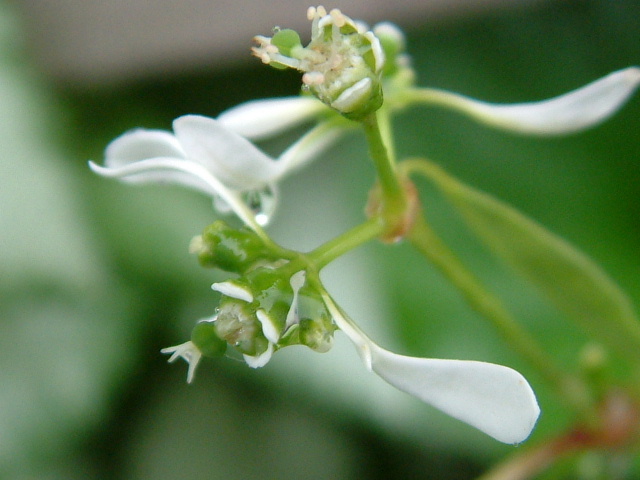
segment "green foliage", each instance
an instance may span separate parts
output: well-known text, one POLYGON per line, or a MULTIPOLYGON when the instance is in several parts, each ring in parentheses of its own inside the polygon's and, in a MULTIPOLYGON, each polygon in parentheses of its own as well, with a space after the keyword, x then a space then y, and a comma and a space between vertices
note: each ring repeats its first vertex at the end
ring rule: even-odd
POLYGON ((541 290, 557 307, 568 315, 591 335, 598 339, 606 340, 610 348, 620 351, 636 362, 640 349, 640 325, 628 298, 599 266, 567 242, 511 207, 491 196, 465 185, 451 177, 435 165, 426 162, 420 164, 419 171, 434 181, 464 217, 468 224, 493 252, 541 290))

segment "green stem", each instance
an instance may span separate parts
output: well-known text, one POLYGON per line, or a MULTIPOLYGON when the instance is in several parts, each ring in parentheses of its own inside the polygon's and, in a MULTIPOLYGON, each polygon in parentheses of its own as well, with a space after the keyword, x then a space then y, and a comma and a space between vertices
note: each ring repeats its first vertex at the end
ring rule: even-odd
POLYGON ((412 245, 434 264, 462 294, 470 306, 493 324, 507 342, 537 369, 573 407, 580 411, 586 421, 594 421, 597 417, 592 405, 588 388, 581 380, 565 373, 527 331, 521 328, 499 299, 486 290, 481 283, 461 262, 449 248, 435 233, 424 218, 420 216, 416 220, 408 238, 412 245))
POLYGON ((337 258, 349 251, 379 236, 384 230, 384 223, 380 217, 372 217, 363 223, 351 229, 317 248, 304 256, 310 260, 318 271, 337 258))
POLYGON ((374 164, 387 207, 395 208, 397 203, 404 205, 404 193, 396 171, 394 162, 386 145, 378 120, 377 112, 371 114, 362 121, 363 126, 369 148, 369 152, 374 164))

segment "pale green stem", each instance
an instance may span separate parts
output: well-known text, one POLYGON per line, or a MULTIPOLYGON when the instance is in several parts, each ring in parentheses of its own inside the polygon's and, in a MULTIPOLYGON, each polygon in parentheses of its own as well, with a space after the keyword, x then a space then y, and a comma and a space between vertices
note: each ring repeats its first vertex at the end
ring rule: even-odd
POLYGON ((578 378, 565 373, 527 331, 521 328, 499 299, 486 290, 479 280, 464 266, 458 258, 430 227, 425 219, 420 216, 416 221, 408 237, 413 246, 437 267, 444 275, 462 294, 470 306, 490 322, 500 333, 507 342, 539 371, 573 407, 580 411, 587 421, 593 421, 597 418, 591 400, 587 386, 578 378))
POLYGON ((370 155, 375 167, 385 203, 385 207, 393 211, 402 210, 405 204, 404 193, 397 174, 393 160, 387 147, 378 120, 377 112, 371 114, 362 121, 363 126, 369 148, 370 155))
POLYGON ((318 271, 337 258, 351 250, 381 235, 384 230, 384 222, 378 217, 372 217, 363 223, 355 227, 322 245, 304 256, 310 260, 318 271))
POLYGON ((377 112, 377 119, 380 133, 383 143, 386 147, 389 164, 395 169, 396 161, 395 146, 390 111, 384 104, 377 112))

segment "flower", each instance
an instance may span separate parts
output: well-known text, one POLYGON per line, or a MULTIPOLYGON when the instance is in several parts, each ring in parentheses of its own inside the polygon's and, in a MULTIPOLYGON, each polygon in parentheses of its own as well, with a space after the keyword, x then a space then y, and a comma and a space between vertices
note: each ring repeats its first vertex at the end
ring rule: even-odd
POLYGON ((420 358, 398 355, 382 348, 374 342, 341 311, 325 291, 322 297, 336 324, 354 344, 367 368, 395 387, 482 431, 503 443, 516 444, 525 440, 532 431, 540 412, 535 395, 527 381, 521 374, 510 368, 485 362, 420 358))
POLYGON ((90 169, 103 176, 117 178, 130 183, 168 183, 179 184, 202 192, 212 197, 217 210, 224 212, 232 210, 249 226, 264 225, 270 220, 277 203, 277 182, 286 175, 310 161, 337 138, 344 130, 339 122, 332 121, 330 117, 315 126, 290 147, 276 161, 250 143, 249 138, 262 139, 280 133, 286 129, 317 117, 327 108, 316 100, 308 97, 287 98, 250 102, 225 112, 217 119, 195 115, 187 115, 177 118, 173 123, 173 133, 159 130, 136 129, 121 135, 106 147, 104 167, 89 161, 90 169))
POLYGON ((215 319, 217 332, 220 337, 241 351, 247 364, 253 368, 261 367, 267 364, 276 349, 291 342, 290 333, 295 329, 299 329, 300 318, 299 313, 300 291, 305 282, 305 274, 303 270, 291 275, 287 285, 280 273, 273 269, 263 269, 254 279, 254 283, 266 282, 265 287, 254 295, 251 290, 240 281, 229 281, 213 284, 212 289, 224 295, 215 319), (291 294, 289 302, 284 300, 291 294), (287 307, 283 310, 281 302, 287 307))
POLYGON ((512 104, 493 104, 472 99, 459 94, 436 89, 424 88, 411 88, 401 91, 392 101, 397 106, 419 103, 450 108, 491 126, 525 134, 544 135, 559 135, 577 132, 591 127, 605 120, 619 109, 631 96, 640 84, 640 67, 629 67, 611 73, 587 85, 560 96, 539 102, 512 104))
POLYGON ((266 64, 270 64, 277 68, 292 68, 303 72, 302 80, 304 87, 324 103, 350 119, 361 119, 382 106, 382 87, 380 79, 385 60, 383 50, 378 38, 361 23, 354 21, 335 8, 328 13, 323 6, 308 8, 307 17, 312 23, 311 41, 306 47, 302 46, 298 33, 289 29, 276 29, 274 37, 256 36, 254 39, 258 45, 253 48, 253 53, 266 64))

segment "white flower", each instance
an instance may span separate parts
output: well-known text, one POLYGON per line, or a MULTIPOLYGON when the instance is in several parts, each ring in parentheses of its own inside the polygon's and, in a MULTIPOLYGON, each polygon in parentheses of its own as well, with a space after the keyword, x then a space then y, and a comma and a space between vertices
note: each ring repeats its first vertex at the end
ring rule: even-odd
POLYGON ((306 47, 302 46, 298 33, 288 29, 276 29, 273 37, 257 36, 254 39, 258 45, 252 49, 254 54, 267 64, 272 64, 280 68, 286 67, 295 69, 303 73, 302 80, 304 87, 324 103, 349 118, 359 119, 379 108, 382 103, 380 76, 385 61, 382 47, 378 38, 361 23, 354 21, 336 8, 327 13, 323 6, 308 8, 307 17, 312 23, 310 43, 306 47))
POLYGON ((418 398, 450 415, 475 427, 503 443, 514 444, 524 441, 532 431, 540 412, 534 393, 522 375, 508 367, 477 361, 447 360, 409 357, 392 353, 380 347, 365 334, 338 308, 328 294, 323 293, 323 299, 336 324, 354 344, 367 368, 395 387, 418 398))
MULTIPOLYGON (((260 328, 259 332, 268 342, 266 349, 258 355, 243 354, 246 363, 253 368, 263 367, 269 362, 281 338, 298 320, 297 315, 299 299, 299 292, 305 281, 305 271, 299 271, 291 276, 290 281, 293 297, 283 325, 279 325, 269 314, 267 310, 259 303, 254 312, 236 308, 233 311, 229 328, 227 334, 237 343, 242 345, 242 341, 252 344, 258 331, 255 330, 256 321, 260 328)), ((240 301, 244 305, 252 303, 255 297, 248 288, 232 280, 213 284, 212 289, 221 293, 225 296, 240 301)), ((219 314, 217 321, 224 316, 219 314)))
POLYGON ((462 112, 483 123, 496 127, 527 134, 554 135, 573 133, 590 127, 605 120, 622 106, 640 85, 640 67, 630 67, 612 73, 585 86, 558 97, 538 102, 514 104, 492 104, 472 99, 458 94, 435 89, 411 89, 399 94, 400 99, 410 104, 414 102, 442 106, 462 112))
POLYGON ((232 210, 247 224, 251 226, 267 224, 278 200, 276 182, 295 169, 307 163, 337 138, 344 129, 340 123, 329 119, 318 124, 303 136, 275 160, 264 153, 251 143, 248 138, 260 139, 280 133, 286 129, 314 118, 327 109, 320 101, 305 97, 291 98, 257 101, 241 105, 222 114, 218 120, 198 115, 188 115, 177 118, 173 123, 173 133, 159 130, 137 129, 126 133, 112 141, 106 149, 104 167, 89 161, 90 168, 98 174, 133 183, 174 183, 198 190, 212 197, 218 209, 224 211, 232 210))

